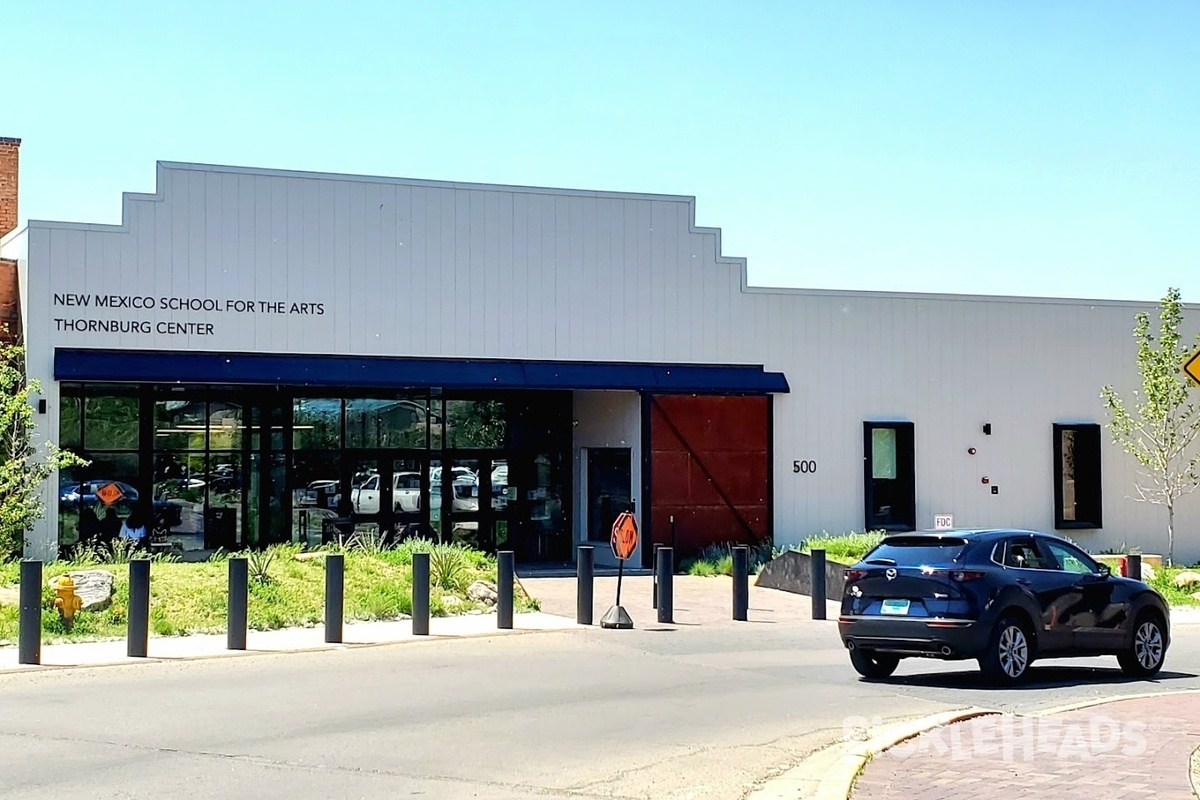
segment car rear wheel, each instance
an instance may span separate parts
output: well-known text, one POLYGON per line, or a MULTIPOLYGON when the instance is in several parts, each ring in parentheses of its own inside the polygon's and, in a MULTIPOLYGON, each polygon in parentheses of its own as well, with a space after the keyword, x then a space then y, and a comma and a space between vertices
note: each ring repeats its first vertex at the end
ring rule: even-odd
POLYGON ((986 653, 979 660, 981 670, 987 679, 997 683, 1012 684, 1019 682, 1025 677, 1033 656, 1033 646, 1028 627, 1022 620, 1011 616, 1005 616, 998 622, 991 635, 986 653))
POLYGON ((855 649, 850 651, 851 662, 858 673, 864 677, 872 679, 880 679, 888 677, 893 674, 899 663, 899 656, 884 654, 879 654, 869 650, 855 649))
POLYGON ((1143 614, 1136 619, 1132 645, 1130 649, 1118 655, 1119 664, 1126 675, 1137 677, 1148 677, 1157 673, 1161 668, 1164 660, 1166 639, 1161 620, 1154 614, 1143 614))

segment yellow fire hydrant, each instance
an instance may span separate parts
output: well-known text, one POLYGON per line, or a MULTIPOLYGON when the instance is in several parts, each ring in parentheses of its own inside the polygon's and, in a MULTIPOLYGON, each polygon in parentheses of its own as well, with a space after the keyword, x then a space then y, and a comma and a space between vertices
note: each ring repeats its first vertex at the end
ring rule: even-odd
POLYGON ((82 599, 75 592, 75 585, 73 579, 68 575, 63 575, 56 582, 55 587, 55 605, 68 629, 72 626, 76 613, 82 608, 82 599))

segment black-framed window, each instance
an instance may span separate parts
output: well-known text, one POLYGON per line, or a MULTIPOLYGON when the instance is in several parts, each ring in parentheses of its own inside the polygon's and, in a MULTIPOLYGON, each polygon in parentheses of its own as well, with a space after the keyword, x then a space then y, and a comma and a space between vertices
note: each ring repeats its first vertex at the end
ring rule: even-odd
POLYGON ((1102 527, 1101 425, 1097 424, 1053 424, 1053 436, 1055 523, 1056 529, 1094 529, 1102 527))
POLYGON ((916 521, 914 424, 910 422, 864 422, 864 511, 866 529, 897 531, 915 530, 916 521))

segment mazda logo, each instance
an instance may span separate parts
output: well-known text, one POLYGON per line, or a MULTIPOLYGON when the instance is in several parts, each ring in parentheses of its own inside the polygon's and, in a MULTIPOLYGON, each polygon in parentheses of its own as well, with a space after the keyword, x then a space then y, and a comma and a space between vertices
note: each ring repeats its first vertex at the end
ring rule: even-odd
POLYGON ((885 573, 888 580, 891 581, 897 577, 897 570, 894 568, 888 568, 885 573))

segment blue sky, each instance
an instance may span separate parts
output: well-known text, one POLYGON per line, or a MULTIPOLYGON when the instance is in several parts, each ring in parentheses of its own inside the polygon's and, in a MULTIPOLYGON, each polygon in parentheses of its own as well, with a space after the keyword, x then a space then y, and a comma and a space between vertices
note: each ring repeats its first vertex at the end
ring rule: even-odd
POLYGON ((156 159, 441 179, 696 195, 698 223, 723 228, 725 253, 748 257, 751 283, 784 286, 1154 299, 1174 284, 1193 302, 1200 294, 1200 3, 1024 2, 563 2, 133 2, 16 3, 3 12, 7 80, 0 101, 0 136, 23 137, 21 218, 118 222, 121 191, 153 191, 156 159))

